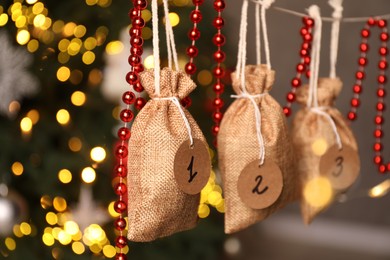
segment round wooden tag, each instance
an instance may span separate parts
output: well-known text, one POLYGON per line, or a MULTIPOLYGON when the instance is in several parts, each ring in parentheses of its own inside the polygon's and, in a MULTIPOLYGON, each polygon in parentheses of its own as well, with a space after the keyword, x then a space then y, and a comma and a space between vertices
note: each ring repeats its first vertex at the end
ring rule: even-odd
POLYGON ((264 209, 274 204, 281 194, 283 187, 283 177, 280 168, 273 162, 269 160, 266 160, 263 165, 259 166, 259 160, 255 160, 247 165, 241 172, 238 181, 238 193, 242 201, 251 208, 256 209, 264 209))
POLYGON ((204 142, 198 139, 193 139, 194 142, 192 148, 190 145, 190 141, 188 140, 184 141, 179 148, 176 153, 174 161, 174 175, 177 183, 180 189, 184 192, 191 195, 200 193, 202 189, 207 183, 210 176, 211 168, 211 161, 208 149, 204 142))
POLYGON ((336 144, 328 149, 326 153, 321 157, 320 162, 320 174, 330 179, 333 188, 339 190, 343 190, 348 188, 354 183, 358 176, 360 169, 360 161, 358 153, 354 149, 347 145, 343 145, 341 151, 336 144))

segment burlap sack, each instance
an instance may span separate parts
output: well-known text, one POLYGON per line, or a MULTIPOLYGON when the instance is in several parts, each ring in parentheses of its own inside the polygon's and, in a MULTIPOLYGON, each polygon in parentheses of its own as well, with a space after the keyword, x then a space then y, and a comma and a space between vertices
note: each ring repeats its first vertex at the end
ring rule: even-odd
MULTIPOLYGON (((131 129, 132 135, 129 141, 128 166, 128 238, 132 241, 146 242, 195 227, 198 218, 197 214, 200 195, 189 195, 182 192, 178 187, 174 178, 174 160, 177 149, 189 136, 183 118, 175 104, 169 100, 153 100, 155 97, 154 74, 153 70, 147 70, 140 74, 141 83, 151 98, 137 116, 131 129)), ((164 67, 160 72, 161 97, 175 97, 182 99, 195 89, 196 85, 184 72, 178 72, 164 67)), ((192 136, 205 142, 205 138, 195 121, 187 110, 183 109, 191 127, 192 136)))
MULTIPOLYGON (((262 123, 261 129, 265 145, 265 161, 271 159, 278 165, 282 172, 284 186, 281 194, 277 201, 269 207, 264 209, 253 209, 245 205, 240 198, 237 189, 237 184, 240 173, 247 164, 259 158, 259 145, 257 137, 254 106, 249 99, 245 98, 236 99, 229 107, 221 123, 218 141, 219 166, 221 171, 225 198, 225 233, 231 233, 236 232, 264 219, 294 198, 293 154, 291 142, 288 133, 285 117, 279 104, 270 95, 256 98, 256 102, 261 109, 262 123)), ((246 89, 248 93, 252 95, 264 93, 270 91, 274 80, 274 71, 270 70, 264 65, 246 65, 245 72, 246 89)), ((240 80, 236 79, 236 73, 232 73, 232 77, 234 90, 238 95, 242 93, 240 80)))
MULTIPOLYGON (((307 183, 312 180, 320 176, 319 166, 321 157, 313 153, 312 143, 321 138, 327 141, 328 148, 336 144, 335 134, 328 120, 323 116, 312 112, 306 107, 309 91, 309 86, 305 85, 297 90, 297 101, 304 106, 297 112, 292 124, 292 138, 294 147, 294 151, 298 159, 297 172, 300 180, 301 200, 301 210, 304 223, 308 224, 321 212, 329 206, 335 196, 342 191, 338 190, 333 190, 333 195, 330 201, 323 206, 317 207, 307 202, 303 193, 307 183)), ((324 112, 330 115, 336 125, 342 144, 350 146, 357 151, 357 144, 353 134, 340 112, 334 107, 334 102, 341 90, 342 86, 342 82, 337 78, 320 78, 318 82, 317 95, 318 93, 318 104, 324 112)))

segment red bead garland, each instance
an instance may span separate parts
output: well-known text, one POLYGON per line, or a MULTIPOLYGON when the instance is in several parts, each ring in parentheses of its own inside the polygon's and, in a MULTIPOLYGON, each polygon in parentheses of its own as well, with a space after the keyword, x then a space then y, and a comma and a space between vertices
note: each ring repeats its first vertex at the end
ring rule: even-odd
MULTIPOLYGON (((217 16, 213 19, 213 26, 217 29, 217 33, 214 36, 212 40, 217 49, 213 56, 216 66, 213 70, 213 75, 215 78, 215 82, 213 88, 216 95, 215 96, 213 103, 214 110, 212 116, 214 122, 214 126, 212 128, 212 133, 215 137, 219 131, 219 126, 223 116, 221 110, 224 104, 221 96, 224 91, 224 86, 222 82, 221 83, 221 78, 225 75, 225 71, 221 64, 225 61, 226 54, 222 51, 222 47, 226 41, 225 36, 221 32, 221 30, 224 26, 224 20, 222 17, 222 12, 225 8, 226 5, 224 0, 214 0, 214 8, 217 12, 217 16)), ((216 145, 216 138, 213 143, 216 145)))
POLYGON ((362 41, 359 46, 360 50, 360 57, 358 61, 359 68, 355 75, 356 81, 353 87, 353 97, 351 100, 351 108, 347 116, 349 120, 353 121, 357 119, 357 109, 360 105, 360 95, 362 92, 363 87, 362 83, 365 78, 365 68, 368 63, 367 54, 369 50, 369 46, 368 41, 371 34, 371 29, 376 26, 380 28, 381 32, 378 39, 382 42, 378 52, 381 57, 380 61, 378 63, 379 74, 377 78, 378 85, 377 94, 378 100, 376 106, 376 114, 374 121, 376 128, 374 132, 375 141, 373 148, 375 154, 373 162, 378 166, 378 171, 383 174, 390 170, 390 163, 385 164, 382 154, 383 146, 382 141, 383 133, 382 126, 384 122, 383 112, 385 108, 384 98, 386 94, 384 87, 387 81, 386 72, 388 65, 387 57, 388 51, 388 44, 389 36, 387 26, 387 21, 370 18, 365 25, 361 32, 362 41))
POLYGON ((297 72, 295 76, 291 81, 291 90, 286 96, 287 103, 283 110, 284 113, 287 117, 291 115, 292 111, 291 107, 293 102, 295 102, 296 98, 296 89, 301 86, 302 82, 302 75, 306 75, 308 79, 310 76, 310 61, 311 43, 313 38, 312 35, 312 29, 314 25, 314 20, 309 17, 303 17, 302 21, 304 26, 300 29, 300 34, 302 38, 303 42, 301 46, 301 49, 299 53, 301 58, 300 63, 297 64, 296 69, 297 72))

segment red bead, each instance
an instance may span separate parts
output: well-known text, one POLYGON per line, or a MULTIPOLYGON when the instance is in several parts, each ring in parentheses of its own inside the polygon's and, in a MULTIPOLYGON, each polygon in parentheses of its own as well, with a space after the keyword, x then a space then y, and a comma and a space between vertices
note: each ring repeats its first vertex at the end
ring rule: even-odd
POLYGON ((359 71, 355 73, 357 74, 355 75, 357 79, 361 80, 365 78, 365 73, 363 71, 359 71))
POLYGON ((134 116, 133 112, 129 109, 123 109, 120 114, 120 117, 123 122, 129 122, 133 120, 134 116))
POLYGON ((385 84, 387 81, 387 77, 384 75, 379 75, 377 79, 378 81, 378 83, 383 84, 385 84))
POLYGON ((291 108, 287 107, 284 107, 283 110, 284 113, 286 117, 287 117, 291 115, 291 108))
POLYGON ((135 17, 139 17, 139 10, 135 9, 137 8, 134 8, 130 9, 130 10, 128 14, 129 17, 132 21, 135 17))
POLYGON ((225 7, 225 3, 224 0, 215 0, 214 3, 214 8, 217 12, 221 12, 225 7))
POLYGON ((311 48, 311 44, 307 42, 304 42, 303 44, 302 42, 301 49, 306 49, 307 50, 311 48))
POLYGON ((379 111, 384 111, 385 109, 385 104, 382 102, 378 102, 376 106, 376 109, 379 111))
POLYGON ((216 78, 222 78, 224 75, 225 74, 225 70, 222 68, 218 66, 217 67, 213 69, 213 73, 216 78))
POLYGON ((219 123, 222 119, 223 115, 222 112, 216 111, 218 112, 214 112, 213 115, 213 120, 217 123, 219 123))
POLYGON ((219 109, 223 107, 224 104, 222 99, 218 97, 214 99, 213 103, 214 107, 219 109))
POLYGON ((117 253, 115 257, 115 260, 127 260, 127 256, 123 253, 117 253))
POLYGON ((379 54, 383 56, 387 55, 388 52, 388 48, 386 47, 380 47, 379 50, 379 54))
POLYGON ((351 112, 348 113, 348 119, 352 121, 356 120, 357 116, 356 117, 356 113, 351 111, 351 112))
POLYGON ((383 70, 387 69, 388 65, 387 61, 383 60, 379 62, 378 65, 379 69, 383 70))
POLYGON ((145 90, 144 89, 144 88, 140 82, 136 82, 138 83, 133 84, 133 88, 136 92, 140 93, 145 90))
POLYGON ((296 68, 297 72, 301 73, 305 71, 306 67, 305 64, 301 63, 300 63, 298 64, 297 64, 296 68))
POLYGON ((213 43, 217 46, 222 46, 224 45, 226 41, 225 36, 220 33, 218 33, 214 35, 213 39, 213 43))
POLYGON ((226 56, 224 52, 220 50, 219 50, 215 52, 213 56, 215 61, 215 62, 220 63, 224 62, 226 56))
POLYGON ((132 38, 131 36, 130 43, 133 46, 140 47, 142 46, 144 42, 141 36, 133 36, 132 38))
POLYGON ((358 59, 360 60, 358 62, 360 66, 366 66, 368 61, 367 58, 362 57, 358 59))
POLYGON ((220 130, 219 125, 215 125, 212 127, 212 131, 213 135, 217 135, 219 131, 220 130))
POLYGON ((214 84, 213 88, 214 92, 216 92, 218 94, 222 94, 224 91, 224 85, 221 83, 218 83, 214 84))
POLYGON ((191 62, 188 62, 185 66, 185 70, 187 74, 191 75, 195 74, 195 73, 197 69, 195 64, 191 62))
POLYGON ((311 60, 311 58, 309 57, 305 57, 304 59, 304 63, 307 65, 309 65, 311 60))
POLYGON ((286 97, 287 101, 290 102, 294 102, 296 98, 296 97, 295 93, 291 92, 289 92, 286 97))
POLYGON ((145 0, 134 0, 133 3, 134 7, 138 9, 142 10, 147 8, 147 1, 145 0))
POLYGON ((130 130, 129 129, 125 127, 121 127, 118 131, 118 133, 117 133, 119 138, 122 140, 128 140, 130 138, 131 134, 130 130))
POLYGON ((141 60, 140 56, 134 55, 130 55, 128 59, 128 63, 132 66, 134 66, 140 63, 141 61, 141 60))
POLYGON ((376 25, 376 20, 372 18, 369 18, 367 22, 367 23, 369 26, 373 26, 376 25))
POLYGON ((126 203, 124 201, 120 200, 118 202, 117 200, 114 204, 114 210, 118 213, 124 213, 126 211, 127 207, 126 203))
POLYGON ((381 28, 383 28, 387 26, 387 21, 386 20, 382 20, 382 19, 378 21, 378 26, 381 28))
POLYGON ((380 40, 384 42, 388 41, 389 37, 389 34, 385 32, 382 32, 380 35, 380 40))
POLYGON ((193 23, 199 23, 202 19, 203 18, 201 12, 198 10, 193 10, 190 14, 190 18, 193 23))
POLYGON ((369 45, 366 43, 361 43, 360 46, 360 51, 363 52, 367 52, 369 49, 369 45))
POLYGON ((119 183, 115 186, 114 190, 115 192, 118 196, 126 194, 127 190, 127 188, 125 184, 123 183, 119 183))
POLYGON ((305 42, 311 42, 312 40, 312 34, 308 33, 304 35, 303 38, 305 42))
POLYGON ((375 118, 375 124, 380 125, 382 125, 384 122, 384 118, 381 116, 377 115, 375 118))
POLYGON ((374 137, 377 138, 382 138, 383 136, 383 131, 379 129, 376 129, 374 132, 374 137))
POLYGON ((188 36, 191 40, 198 40, 200 37, 200 32, 197 28, 193 28, 189 31, 188 36))
POLYGON ((198 54, 198 48, 195 46, 191 46, 187 48, 187 54, 189 57, 193 57, 192 58, 197 56, 198 54))
POLYGON ((374 151, 376 151, 377 152, 382 150, 382 148, 383 148, 381 143, 375 143, 373 147, 374 151))
POLYGON ((118 165, 114 168, 114 172, 115 176, 122 177, 126 177, 127 175, 127 167, 124 165, 120 164, 118 165))
POLYGON ((387 171, 390 171, 390 163, 388 163, 387 166, 387 171))
POLYGON ((308 29, 309 28, 304 27, 300 29, 300 34, 303 38, 306 34, 310 33, 308 29))
POLYGON ((139 28, 139 29, 144 27, 145 26, 145 22, 143 18, 141 17, 135 17, 132 21, 132 26, 135 28, 139 28))
POLYGON ((310 70, 306 71, 306 77, 309 78, 310 78, 310 70))
POLYGON ((129 105, 134 103, 135 101, 135 95, 134 93, 130 91, 127 91, 122 95, 122 99, 124 103, 129 105))
POLYGON ((370 35, 370 31, 367 29, 362 29, 361 34, 362 37, 364 38, 368 38, 370 35))
MULTIPOLYGON (((131 67, 133 67, 133 71, 137 73, 138 74, 143 71, 144 71, 144 65, 143 67, 142 63, 138 63, 140 64, 136 64, 131 67)), ((134 85, 137 83, 133 84, 134 85)))
POLYGON ((359 107, 360 104, 360 100, 356 98, 353 98, 351 101, 351 106, 355 107, 359 107))
POLYGON ((181 102, 180 102, 183 107, 187 108, 191 106, 192 102, 191 98, 190 97, 186 97, 182 99, 181 102))
POLYGON ((119 231, 123 231, 126 227, 127 224, 125 219, 121 217, 120 217, 116 219, 114 223, 115 229, 119 231))
POLYGON ((381 156, 378 155, 374 157, 374 163, 378 165, 380 165, 381 164, 383 160, 381 156))
POLYGON ((136 37, 141 37, 142 33, 142 30, 138 28, 131 27, 129 31, 130 36, 133 37, 138 36, 136 37))
POLYGON ((292 87, 296 88, 300 86, 301 86, 301 80, 298 78, 293 78, 291 82, 292 87))
POLYGON ((387 169, 386 165, 380 165, 378 168, 379 172, 383 174, 384 173, 385 173, 387 169))
POLYGON ((131 85, 132 85, 139 81, 139 78, 137 73, 132 71, 131 71, 127 73, 126 77, 126 81, 131 85))
POLYGON ((305 49, 301 49, 300 52, 300 56, 303 57, 308 56, 310 54, 309 50, 305 49))
POLYGON ((302 20, 303 18, 303 23, 308 27, 313 27, 314 25, 314 20, 312 18, 308 17, 303 17, 302 20))
POLYGON ((115 153, 117 158, 123 159, 123 158, 127 157, 128 153, 128 149, 123 145, 119 145, 116 149, 115 153))
POLYGON ((221 17, 218 17, 214 18, 213 22, 213 26, 217 29, 222 29, 222 28, 224 25, 224 19, 221 17))
POLYGON ((133 56, 134 55, 141 56, 143 53, 143 48, 141 47, 131 47, 130 52, 133 56))
POLYGON ((199 5, 203 4, 204 0, 192 0, 193 4, 195 5, 199 5))
POLYGON ((119 248, 124 248, 127 244, 127 238, 124 236, 118 236, 116 239, 116 246, 119 248))
POLYGON ((135 102, 135 105, 134 105, 137 110, 141 110, 145 105, 146 104, 146 100, 144 98, 140 97, 138 97, 135 102))
POLYGON ((386 90, 381 88, 380 87, 377 91, 377 95, 378 97, 382 97, 382 98, 386 96, 386 90))
POLYGON ((359 85, 355 84, 353 87, 353 92, 357 94, 360 94, 362 91, 362 87, 359 85))

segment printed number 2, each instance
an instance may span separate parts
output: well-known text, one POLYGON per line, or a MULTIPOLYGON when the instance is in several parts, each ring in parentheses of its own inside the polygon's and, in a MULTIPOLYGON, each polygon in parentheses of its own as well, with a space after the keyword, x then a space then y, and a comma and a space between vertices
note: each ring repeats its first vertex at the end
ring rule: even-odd
POLYGON ((191 183, 197 174, 199 172, 194 172, 193 174, 193 166, 194 160, 194 156, 192 156, 191 161, 187 169, 189 172, 189 178, 188 182, 191 183))
POLYGON ((260 195, 264 193, 268 190, 268 186, 266 186, 263 190, 259 191, 259 186, 260 186, 263 179, 264 178, 260 175, 258 175, 255 180, 256 182, 257 180, 257 183, 255 187, 253 188, 252 193, 260 195))
POLYGON ((335 177, 339 177, 342 173, 343 169, 343 165, 344 159, 342 156, 338 156, 335 160, 337 169, 334 170, 336 171, 333 171, 332 175, 335 177))

